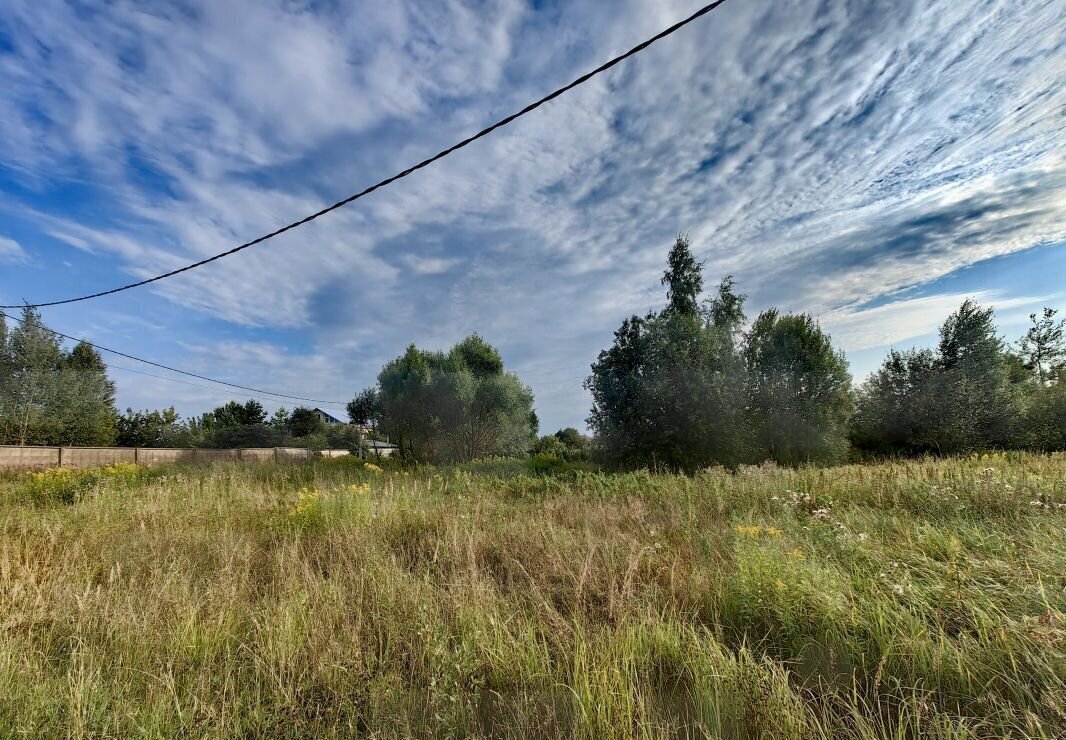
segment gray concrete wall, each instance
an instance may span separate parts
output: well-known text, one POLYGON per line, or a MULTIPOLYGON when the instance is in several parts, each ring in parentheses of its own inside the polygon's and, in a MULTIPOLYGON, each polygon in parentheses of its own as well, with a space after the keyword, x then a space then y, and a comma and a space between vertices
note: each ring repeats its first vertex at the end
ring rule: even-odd
POLYGON ((60 465, 64 467, 84 468, 93 467, 98 467, 116 463, 137 463, 137 451, 132 448, 94 448, 62 447, 60 465))
POLYGON ((40 447, 0 446, 0 469, 20 469, 58 467, 60 462, 60 447, 40 447))
POLYGON ((186 461, 191 461, 195 459, 196 450, 187 448, 138 448, 136 457, 138 464, 147 465, 153 465, 186 461))
MULTIPOLYGON (((142 465, 152 465, 184 461, 210 462, 215 461, 236 461, 240 460, 256 462, 283 461, 295 462, 309 459, 312 455, 304 448, 201 449, 179 448, 96 448, 74 447, 14 446, 0 446, 0 469, 24 469, 58 467, 72 467, 81 468, 103 466, 116 463, 134 463, 142 465)), ((350 454, 348 450, 323 450, 322 457, 338 457, 350 454)))

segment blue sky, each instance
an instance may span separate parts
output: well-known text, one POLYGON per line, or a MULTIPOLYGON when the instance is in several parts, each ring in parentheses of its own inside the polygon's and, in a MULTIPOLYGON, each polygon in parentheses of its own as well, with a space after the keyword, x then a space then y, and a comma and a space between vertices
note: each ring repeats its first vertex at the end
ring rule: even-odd
MULTIPOLYGON (((689 232, 710 284, 733 272, 753 314, 768 305, 815 314, 863 378, 890 348, 929 344, 940 321, 968 295, 995 306, 1003 333, 1013 339, 1038 307, 1066 305, 1066 6, 1060 1, 829 0, 762 3, 730 0, 722 8, 615 70, 425 171, 272 242, 151 287, 43 312, 50 326, 119 349, 234 382, 342 402, 373 381, 379 367, 410 343, 441 349, 475 330, 502 349, 507 364, 533 387, 544 429, 582 425, 590 403, 580 381, 623 317, 661 306, 664 257, 677 231, 689 232)), ((307 214, 435 152, 692 12, 700 1, 534 2, 521 1, 270 2, 94 4, 15 0, 0 10, 0 303, 47 300, 103 289, 216 253, 307 214)), ((114 360, 119 405, 142 408, 174 405, 184 414, 197 413, 236 395, 131 374, 129 360, 114 360)))

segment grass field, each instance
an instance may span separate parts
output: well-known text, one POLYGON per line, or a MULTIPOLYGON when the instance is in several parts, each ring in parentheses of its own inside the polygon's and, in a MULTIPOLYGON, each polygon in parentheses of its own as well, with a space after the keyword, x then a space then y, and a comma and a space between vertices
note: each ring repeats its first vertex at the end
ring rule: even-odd
POLYGON ((322 461, 312 465, 228 465, 0 475, 0 736, 301 736, 862 738, 1065 737, 1066 728, 1066 457, 1013 456, 801 470, 750 467, 735 474, 713 469, 692 477, 647 474, 530 476, 514 461, 404 472, 365 470, 354 461, 322 461))

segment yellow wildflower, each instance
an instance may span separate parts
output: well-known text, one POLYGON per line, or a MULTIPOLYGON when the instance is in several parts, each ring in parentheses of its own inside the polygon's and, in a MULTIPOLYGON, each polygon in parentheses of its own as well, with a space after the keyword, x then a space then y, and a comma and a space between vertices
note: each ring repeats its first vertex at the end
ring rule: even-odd
POLYGON ((363 483, 361 484, 351 484, 349 487, 350 492, 362 495, 369 494, 371 490, 371 487, 369 483, 363 483))
POLYGON ((806 558, 805 552, 800 548, 796 548, 788 553, 789 556, 797 560, 805 560, 806 558))
POLYGON ((372 463, 368 463, 364 465, 364 469, 374 473, 382 473, 383 469, 376 465, 372 463))
POLYGON ((759 526, 752 526, 736 525, 734 528, 737 533, 747 535, 754 537, 758 537, 760 533, 761 529, 759 526))
POLYGON ((320 495, 317 490, 313 491, 306 488, 301 488, 298 493, 298 501, 289 512, 290 517, 300 516, 310 512, 318 505, 320 495))

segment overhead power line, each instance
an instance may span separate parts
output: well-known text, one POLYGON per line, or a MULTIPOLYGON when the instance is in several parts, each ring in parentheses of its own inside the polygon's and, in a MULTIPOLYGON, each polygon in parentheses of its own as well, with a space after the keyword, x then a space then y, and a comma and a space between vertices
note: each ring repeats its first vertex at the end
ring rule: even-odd
POLYGON ((417 171, 422 169, 507 125, 596 76, 608 70, 719 7, 726 0, 715 0, 684 19, 667 28, 629 50, 528 105, 519 111, 497 121, 491 125, 426 159, 404 170, 303 218, 225 251, 174 270, 149 278, 110 289, 77 297, 45 302, 14 305, 0 305, 0 308, 20 308, 26 306, 34 308, 61 305, 94 299, 150 284, 197 268, 261 243, 299 227, 333 211, 341 208, 417 171))
POLYGON ((162 380, 169 382, 184 384, 193 387, 212 391, 223 392, 227 395, 231 395, 245 398, 254 399, 264 398, 262 395, 257 395, 241 392, 227 390, 220 388, 196 383, 178 378, 142 371, 113 363, 108 363, 106 368, 110 371, 114 370, 162 380))
MULTIPOLYGON (((53 330, 41 324, 37 324, 39 328, 54 335, 71 341, 83 343, 98 350, 102 351, 176 373, 222 385, 247 391, 266 396, 331 405, 344 405, 345 401, 326 400, 303 397, 274 392, 224 381, 172 367, 143 358, 119 351, 53 330)), ((25 324, 25 320, 0 310, 0 316, 25 324)))

